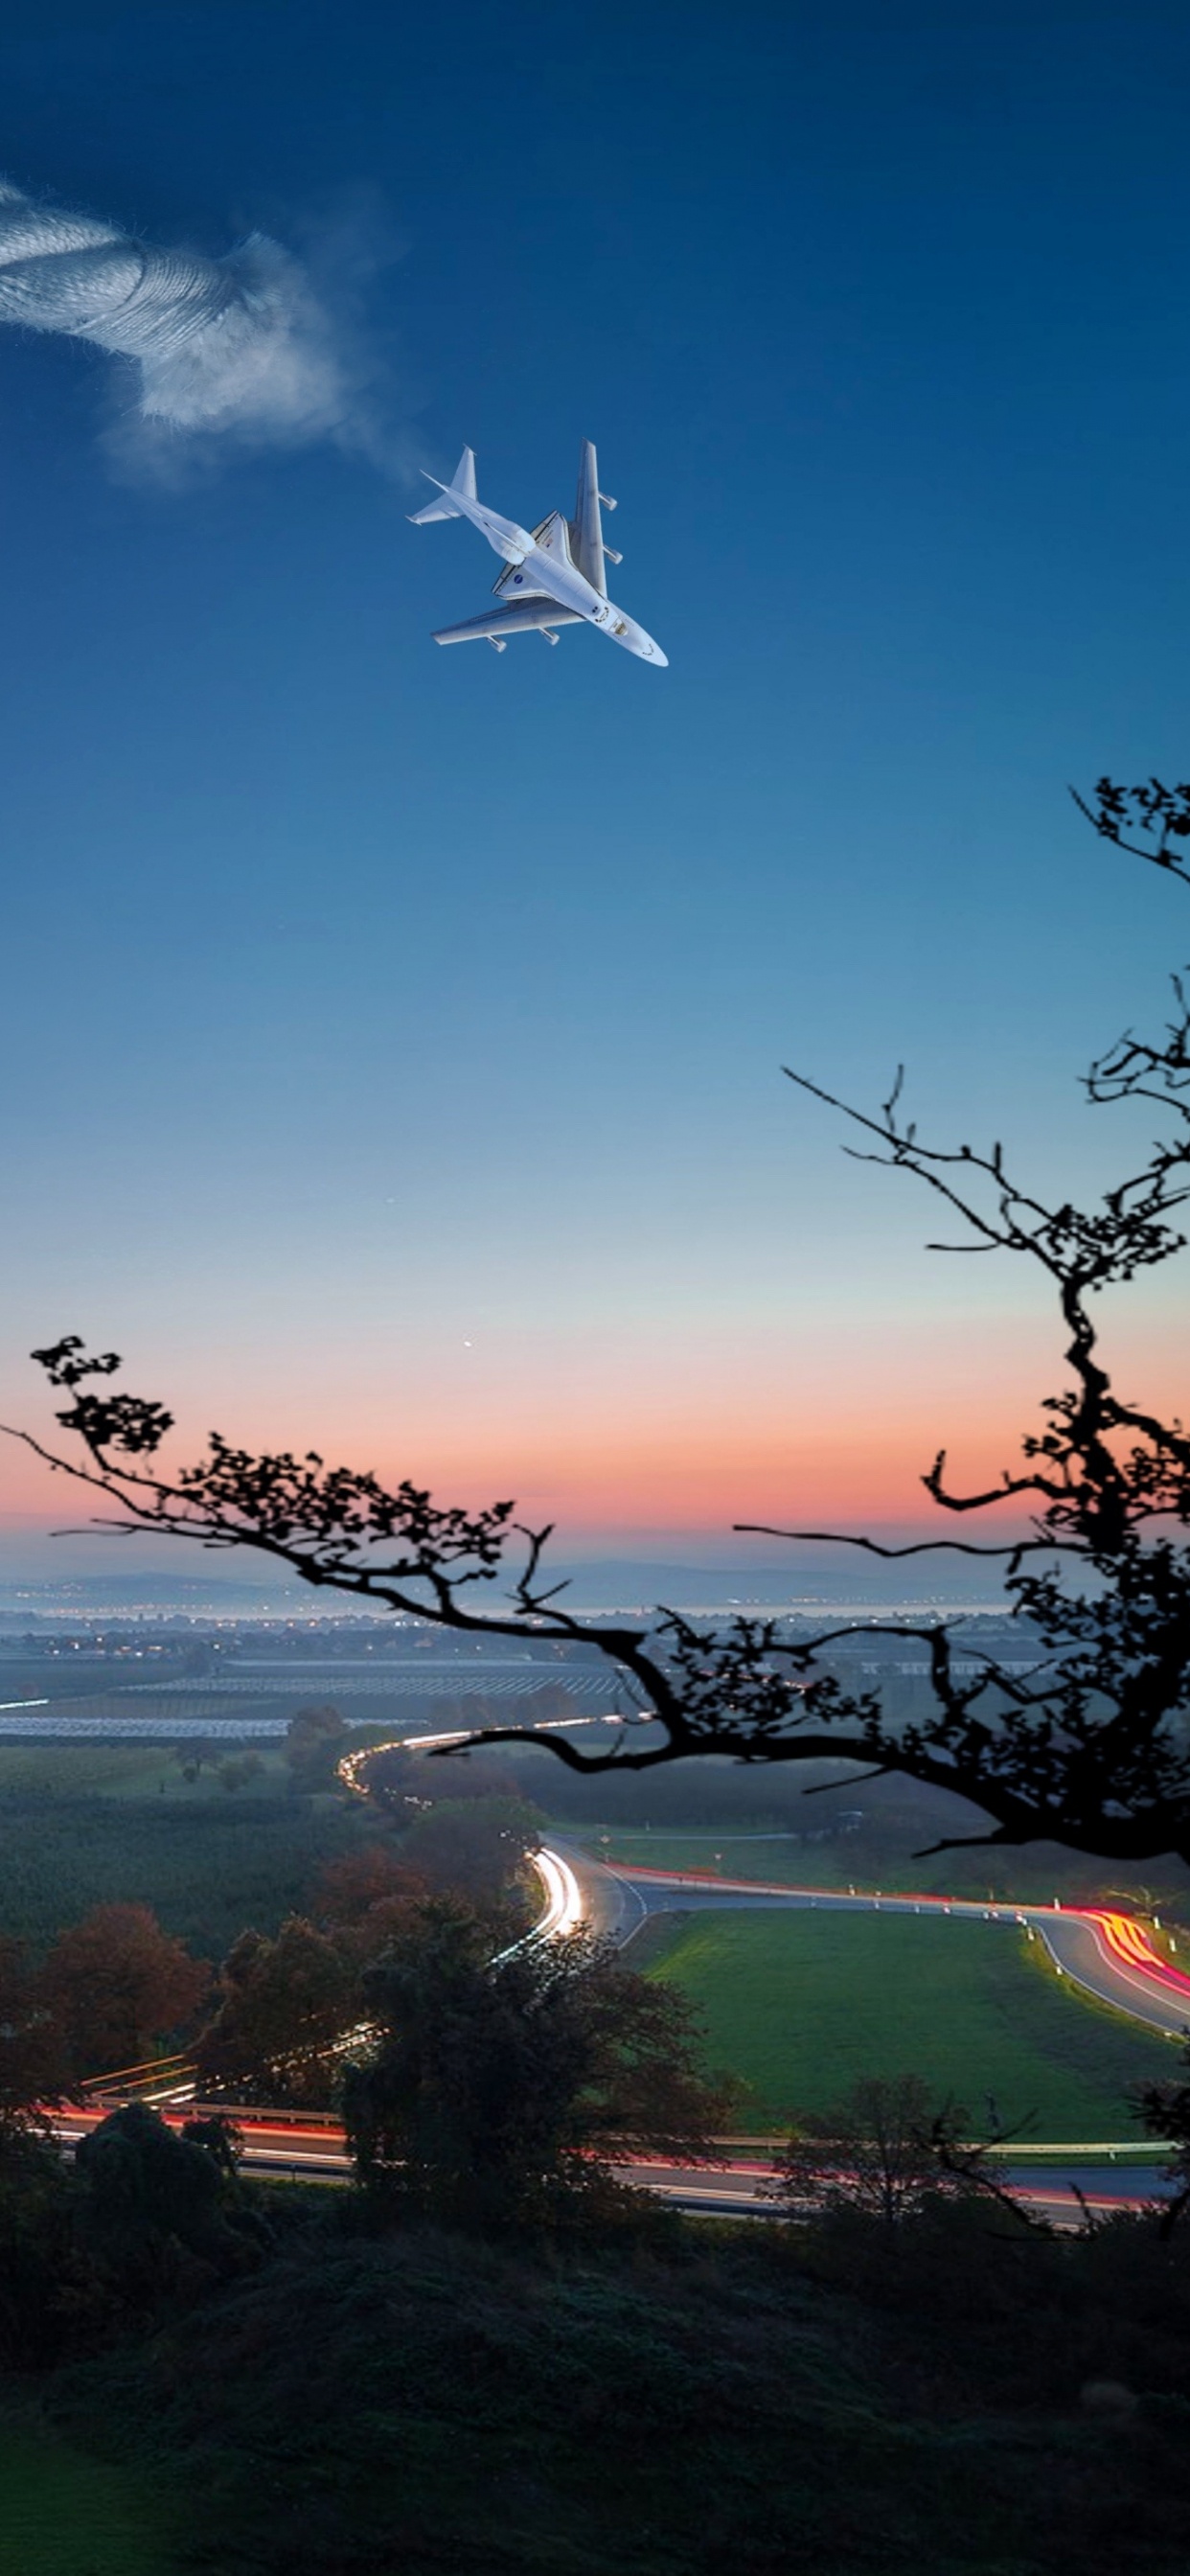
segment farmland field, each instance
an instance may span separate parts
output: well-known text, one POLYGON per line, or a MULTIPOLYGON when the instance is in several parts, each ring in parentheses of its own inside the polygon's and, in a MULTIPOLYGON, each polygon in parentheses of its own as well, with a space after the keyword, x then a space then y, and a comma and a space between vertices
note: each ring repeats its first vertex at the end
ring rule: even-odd
POLYGON ((984 2123, 989 2096, 1006 2128, 1033 2113, 1032 2134, 1037 2140, 1124 2139, 1133 2134, 1124 2095, 1129 2084, 1171 2074, 1173 2049, 1064 1989, 1038 1964, 1013 1926, 885 1916, 750 1913, 693 1915, 649 1925, 639 1963, 679 1986, 705 2017, 709 2061, 744 2078, 753 2096, 740 2125, 768 2131, 800 2111, 822 2111, 861 2077, 916 2072, 966 2105, 977 2127, 984 2123))
POLYGON ((207 1958, 219 1959, 246 1924, 271 1934, 289 1911, 301 1908, 323 1863, 375 1836, 375 1820, 333 1795, 295 1796, 288 1766, 280 1752, 264 1754, 261 1775, 232 1794, 222 1787, 214 1765, 189 1782, 168 1747, 48 1743, 0 1745, 0 1930, 42 1946, 100 1902, 133 1900, 151 1905, 165 1927, 207 1958))

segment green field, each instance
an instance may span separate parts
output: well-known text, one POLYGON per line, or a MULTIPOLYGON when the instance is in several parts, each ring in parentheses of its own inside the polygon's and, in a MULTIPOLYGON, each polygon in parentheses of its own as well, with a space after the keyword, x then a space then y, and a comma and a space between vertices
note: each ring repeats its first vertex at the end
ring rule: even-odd
POLYGON ((141 2472, 119 2468, 88 2456, 49 2434, 0 2429, 0 2576, 168 2576, 182 2564, 176 2548, 172 2511, 141 2472))
POLYGON ((361 1804, 332 1795, 294 1795, 291 1773, 279 1749, 264 1756, 264 1769, 249 1787, 230 1793, 221 1787, 213 1764, 188 1784, 170 1747, 59 1743, 0 1745, 0 1930, 41 1946, 100 1902, 136 1900, 151 1906, 165 1927, 206 1958, 219 1959, 247 1924, 272 1934, 288 1911, 300 1910, 323 1863, 375 1836, 376 1826, 361 1804))
POLYGON ((82 1742, 47 1739, 41 1742, 0 1743, 0 1802, 7 1793, 130 1798, 161 1795, 190 1802, 213 1791, 215 1765, 248 1749, 255 1751, 264 1767, 251 1786, 253 1797, 288 1793, 293 1779, 281 1745, 249 1747, 231 1739, 218 1745, 213 1762, 207 1758, 195 1784, 185 1782, 176 1753, 187 1754, 187 1744, 82 1742))
POLYGON ((861 2077, 915 2072, 964 2103, 980 2126, 991 2095, 1006 2128, 1034 2113, 1031 2135, 1040 2140, 1127 2138, 1133 2132, 1124 2097, 1129 2085, 1173 2071, 1174 2050, 1077 1996, 1039 1965, 1014 1927, 943 1919, 750 1913, 692 1915, 648 1931, 650 1973, 674 1980, 705 2017, 709 2061, 742 2077, 752 2091, 741 2125, 769 2131, 801 2111, 822 2111, 861 2077))

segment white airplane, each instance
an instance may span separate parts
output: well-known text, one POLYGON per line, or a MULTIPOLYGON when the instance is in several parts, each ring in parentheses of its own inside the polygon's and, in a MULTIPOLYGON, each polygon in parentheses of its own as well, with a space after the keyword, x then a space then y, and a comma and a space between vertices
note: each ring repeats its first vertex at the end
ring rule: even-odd
POLYGON ((615 509, 616 503, 598 491, 595 446, 587 440, 582 444, 575 516, 568 522, 555 510, 531 534, 478 502, 474 452, 466 447, 451 485, 436 484, 439 497, 412 517, 412 525, 465 516, 481 531, 505 564, 493 588, 502 605, 489 612, 434 634, 439 645, 484 638, 501 653, 510 634, 535 629, 552 645, 559 641, 555 629, 565 623, 586 621, 639 657, 665 668, 668 659, 653 639, 607 599, 604 554, 618 565, 622 557, 603 542, 600 506, 615 509))

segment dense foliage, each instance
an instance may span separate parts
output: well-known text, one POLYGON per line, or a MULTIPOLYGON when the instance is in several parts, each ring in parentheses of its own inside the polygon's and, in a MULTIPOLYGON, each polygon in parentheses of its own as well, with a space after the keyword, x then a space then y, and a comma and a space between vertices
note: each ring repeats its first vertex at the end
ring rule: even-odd
POLYGON ((40 1992, 53 2022, 62 2035, 73 2074, 82 2077, 141 2064, 173 2033, 190 2022, 209 1988, 210 1972, 206 1963, 194 1960, 181 1943, 163 1932, 151 1909, 139 1903, 113 1903, 96 1907, 85 1919, 61 1932, 41 1970, 40 1992))
MULTIPOLYGON (((1183 2455, 1190 2414, 1190 2233, 1163 2244, 1149 2222, 1128 2220, 1068 2241, 1032 2238, 998 2211, 931 2205, 893 2232, 855 2212, 805 2228, 713 2228, 658 2220, 541 2247, 412 2228, 371 2235, 350 2196, 287 2188, 222 2206, 243 2253, 224 2273, 173 2236, 172 2277, 149 2310, 119 2266, 74 2282, 69 2368, 31 2354, 35 2372, 0 2381, 0 2476, 7 2416, 27 2440, 29 2413, 70 2452, 120 2469, 123 2504, 139 2479, 148 2510, 164 2479, 181 2510, 152 2561, 154 2576, 361 2576, 392 2566, 411 2576, 715 2576, 783 2576, 801 2566, 859 2576, 1183 2576, 1190 2552, 1183 2455)), ((79 2566, 99 2554, 99 2520, 80 2540, 79 2566)), ((41 2491, 55 2494, 51 2445, 41 2491)))
POLYGON ((493 1955, 490 1929, 481 1917, 447 1900, 421 1905, 363 1981, 367 2016, 380 2038, 365 2060, 348 2068, 341 2097, 348 2139, 364 2184, 405 2209, 482 2229, 547 2220, 612 2193, 611 2158, 645 2150, 696 2158, 714 2156, 713 2138, 729 2115, 730 2090, 709 2082, 701 2070, 694 2016, 680 1995, 624 1968, 613 1948, 580 1931, 548 1942, 522 1942, 493 1955))

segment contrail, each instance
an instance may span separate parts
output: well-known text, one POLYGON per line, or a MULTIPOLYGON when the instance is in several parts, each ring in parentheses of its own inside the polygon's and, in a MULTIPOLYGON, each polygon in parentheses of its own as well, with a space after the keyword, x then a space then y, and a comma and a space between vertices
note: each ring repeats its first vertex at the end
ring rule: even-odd
POLYGON ((340 434, 351 444, 350 395, 334 346, 333 328, 298 264, 276 243, 257 233, 220 260, 148 246, 102 220, 41 205, 0 179, 0 321, 89 341, 138 366, 141 419, 185 431, 233 430, 254 439, 296 441, 340 434))

